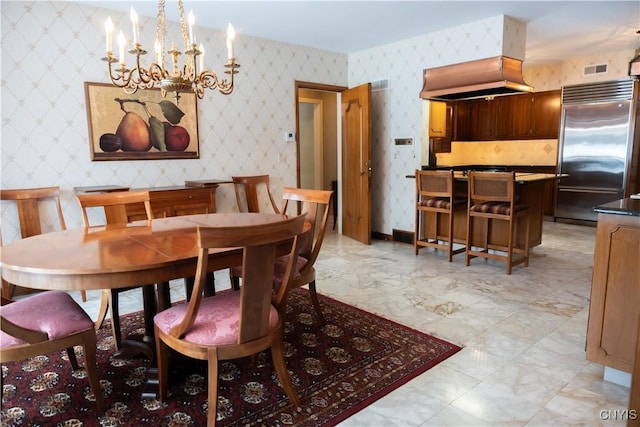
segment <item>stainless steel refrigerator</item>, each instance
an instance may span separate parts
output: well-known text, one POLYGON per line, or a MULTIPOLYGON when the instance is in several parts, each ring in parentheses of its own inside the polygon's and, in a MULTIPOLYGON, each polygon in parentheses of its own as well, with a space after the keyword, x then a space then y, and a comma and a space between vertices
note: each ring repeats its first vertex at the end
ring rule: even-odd
POLYGON ((595 206, 623 198, 625 193, 625 185, 631 154, 632 137, 631 133, 633 89, 634 85, 632 79, 625 79, 591 84, 567 86, 562 88, 562 108, 558 166, 559 172, 569 176, 559 179, 554 217, 574 220, 589 221, 597 221, 597 215, 592 211, 595 206))

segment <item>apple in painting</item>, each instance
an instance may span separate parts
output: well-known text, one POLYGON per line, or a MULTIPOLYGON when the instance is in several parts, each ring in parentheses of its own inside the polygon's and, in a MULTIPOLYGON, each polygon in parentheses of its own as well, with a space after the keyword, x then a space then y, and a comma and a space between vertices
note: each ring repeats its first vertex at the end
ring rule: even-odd
POLYGON ((165 130, 165 142, 167 150, 172 151, 184 151, 188 146, 190 141, 190 137, 186 129, 180 126, 174 125, 165 130))

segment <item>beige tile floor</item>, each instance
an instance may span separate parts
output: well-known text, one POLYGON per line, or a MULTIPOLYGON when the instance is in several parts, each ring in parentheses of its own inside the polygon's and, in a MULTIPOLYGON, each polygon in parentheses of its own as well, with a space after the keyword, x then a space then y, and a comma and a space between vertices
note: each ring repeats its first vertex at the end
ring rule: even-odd
MULTIPOLYGON (((533 249, 530 267, 516 266, 511 277, 505 274, 504 264, 476 259, 466 268, 463 255, 459 255, 449 264, 443 254, 425 248, 415 257, 411 245, 381 241, 366 246, 332 232, 327 237, 317 265, 318 288, 321 293, 463 346, 463 350, 343 422, 342 426, 600 426, 625 425, 623 420, 602 419, 601 412, 627 409, 629 389, 603 380, 603 366, 586 361, 584 352, 595 235, 595 228, 569 224, 544 222, 543 244, 533 249)), ((141 309, 139 290, 122 294, 122 312, 141 309)), ((98 295, 93 291, 84 306, 93 317, 97 311, 98 295)), ((229 287, 228 272, 216 272, 216 289, 229 287)), ((171 288, 176 299, 185 296, 181 283, 174 283, 171 288)))

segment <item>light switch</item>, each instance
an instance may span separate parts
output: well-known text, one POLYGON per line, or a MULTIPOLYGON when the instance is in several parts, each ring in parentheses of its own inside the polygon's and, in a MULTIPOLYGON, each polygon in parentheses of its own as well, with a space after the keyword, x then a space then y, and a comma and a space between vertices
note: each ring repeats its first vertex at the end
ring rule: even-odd
POLYGON ((399 146, 403 146, 412 145, 413 143, 413 138, 395 138, 394 141, 395 141, 395 145, 399 146))

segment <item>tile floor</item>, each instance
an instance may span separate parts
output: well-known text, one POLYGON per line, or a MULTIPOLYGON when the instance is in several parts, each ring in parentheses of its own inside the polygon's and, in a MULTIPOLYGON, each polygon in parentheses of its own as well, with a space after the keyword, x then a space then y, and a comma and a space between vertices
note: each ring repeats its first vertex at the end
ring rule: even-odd
MULTIPOLYGON (((603 366, 586 361, 584 352, 595 236, 595 228, 562 223, 544 222, 543 244, 534 249, 529 267, 516 266, 511 277, 505 274, 504 264, 474 258, 469 267, 464 267, 464 255, 457 255, 451 264, 441 252, 424 249, 415 257, 411 245, 374 240, 370 247, 334 233, 327 235, 317 266, 319 292, 460 345, 463 350, 343 422, 342 426, 598 426, 625 425, 623 420, 602 419, 601 411, 627 409, 629 389, 603 380, 603 366)), ((140 309, 139 290, 121 295, 123 312, 140 309)), ((92 291, 84 306, 94 318, 100 296, 92 291)), ((228 272, 216 272, 216 289, 229 287, 228 272)), ((185 295, 180 281, 171 286, 176 299, 185 295)))

